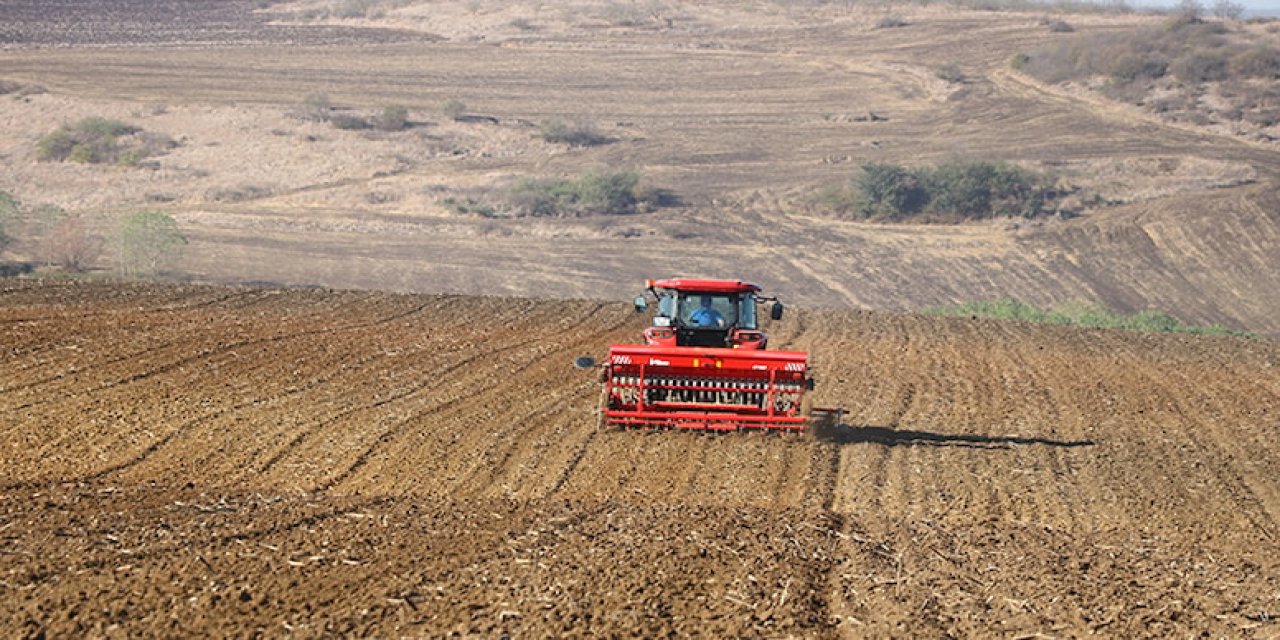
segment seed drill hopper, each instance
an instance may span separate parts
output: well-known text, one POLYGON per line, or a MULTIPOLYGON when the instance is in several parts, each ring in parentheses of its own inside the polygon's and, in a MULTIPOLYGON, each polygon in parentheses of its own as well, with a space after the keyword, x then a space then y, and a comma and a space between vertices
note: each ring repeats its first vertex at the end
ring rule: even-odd
POLYGON ((647 294, 635 297, 636 312, 647 311, 651 299, 657 306, 650 326, 644 330, 644 345, 613 345, 603 369, 601 423, 624 428, 672 428, 720 431, 751 429, 803 431, 810 411, 806 395, 813 387, 807 352, 766 350, 767 337, 757 323, 757 308, 768 302, 771 318, 781 319, 784 306, 774 298, 763 296, 758 285, 739 281, 690 279, 647 280, 647 294))

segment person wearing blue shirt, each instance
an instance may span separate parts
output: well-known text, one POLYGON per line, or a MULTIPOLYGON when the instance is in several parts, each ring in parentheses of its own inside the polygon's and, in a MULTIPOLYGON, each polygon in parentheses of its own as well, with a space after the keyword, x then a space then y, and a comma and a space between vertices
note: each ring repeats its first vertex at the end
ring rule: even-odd
POLYGON ((697 327, 724 327, 724 318, 717 310, 712 307, 712 296, 704 294, 701 298, 701 306, 694 311, 690 316, 690 322, 697 327))

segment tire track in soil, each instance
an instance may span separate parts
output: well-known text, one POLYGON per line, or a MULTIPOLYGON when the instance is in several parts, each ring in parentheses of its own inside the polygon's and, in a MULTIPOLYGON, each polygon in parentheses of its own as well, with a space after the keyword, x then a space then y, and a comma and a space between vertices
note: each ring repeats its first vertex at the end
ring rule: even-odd
MULTIPOLYGON (((201 381, 206 372, 196 371, 188 374, 195 377, 183 387, 189 390, 198 390, 207 385, 201 381)), ((184 426, 188 429, 208 421, 218 416, 199 416, 193 421, 184 420, 178 422, 179 426, 184 426)), ((159 448, 159 444, 151 448, 143 448, 142 459, 150 458, 159 448)), ((263 329, 275 332, 275 321, 268 321, 259 326, 263 329)), ((394 319, 394 315, 381 318, 376 318, 371 322, 363 323, 368 326, 377 326, 380 320, 394 319)), ((55 451, 59 446, 60 441, 55 439, 54 441, 41 443, 47 448, 52 447, 55 451)), ((295 333, 295 336, 305 337, 314 334, 314 330, 295 333)), ((271 360, 263 358, 251 361, 258 365, 272 362, 271 360)), ((93 398, 89 398, 90 406, 102 406, 102 400, 93 401, 93 398)), ((268 337, 263 341, 270 342, 273 338, 282 339, 290 337, 277 335, 268 337)), ((357 300, 373 299, 366 295, 360 295, 357 300)), ((184 408, 173 406, 169 413, 184 408)), ((267 299, 277 299, 274 295, 262 296, 267 299)), ((333 331, 342 331, 342 326, 332 328, 333 331)), ((180 432, 170 433, 170 438, 177 436, 180 432)), ((113 388, 117 385, 107 385, 103 388, 113 388)), ((15 428, 22 428, 22 424, 18 423, 15 428)), ((65 437, 75 437, 74 432, 65 437)), ((257 400, 262 400, 261 396, 254 396, 257 400)), ((283 308, 291 309, 291 305, 283 308)), ((415 311, 411 309, 407 313, 411 313, 415 311)), ((345 296, 349 299, 354 296, 345 296)), ((227 409, 221 409, 224 413, 227 409)), ((192 405, 197 403, 186 403, 192 405)), ((326 303, 330 307, 334 306, 326 303)), ((400 313, 395 315, 404 315, 400 313)))
MULTIPOLYGON (((145 461, 175 439, 184 436, 194 428, 252 404, 263 401, 260 397, 236 407, 217 411, 183 422, 159 440, 145 447, 136 457, 90 475, 91 478, 100 478, 113 473, 123 472, 145 461)), ((253 344, 265 345, 286 343, 292 340, 313 338, 318 335, 335 334, 380 326, 392 321, 410 316, 421 311, 425 304, 409 310, 369 321, 348 326, 340 326, 325 330, 312 329, 285 334, 272 335, 262 339, 248 340, 219 349, 223 353, 232 353, 246 345, 253 344)), ((164 371, 149 369, 146 376, 136 376, 131 380, 115 382, 98 386, 94 391, 106 391, 115 389, 131 382, 143 380, 183 367, 179 364, 163 367, 164 371)), ((194 361, 203 357, 213 357, 217 354, 207 353, 180 359, 179 361, 194 361)), ((56 448, 60 442, 55 440, 52 444, 56 448)))
POLYGON ((560 363, 559 367, 567 369, 572 355, 580 354, 585 349, 598 349, 606 343, 605 336, 616 333, 624 326, 633 322, 625 317, 604 323, 604 318, 596 319, 607 307, 598 303, 556 336, 565 343, 558 347, 548 344, 546 349, 505 373, 502 384, 495 386, 489 391, 500 399, 522 396, 520 389, 540 389, 544 398, 521 405, 519 420, 521 425, 514 429, 500 429, 501 439, 490 444, 490 448, 500 449, 497 458, 465 480, 476 487, 478 493, 485 493, 484 488, 496 485, 503 487, 503 493, 513 493, 500 481, 506 478, 513 462, 535 455, 533 443, 545 440, 545 433, 565 426, 558 418, 567 412, 575 413, 573 407, 590 401, 595 395, 594 377, 588 377, 588 383, 575 382, 573 377, 579 373, 571 369, 561 385, 553 386, 544 384, 556 376, 556 364, 545 367, 545 363, 560 363), (581 390, 577 393, 565 391, 565 386, 581 390), (543 438, 535 439, 534 434, 543 433, 543 438))
MULTIPOLYGON (((403 430, 410 423, 419 420, 426 416, 439 413, 458 406, 466 398, 458 394, 443 402, 415 412, 407 419, 397 423, 380 433, 374 440, 370 447, 361 452, 351 464, 332 478, 319 485, 316 490, 320 492, 327 492, 345 481, 369 462, 379 444, 390 444, 396 432, 403 430)), ((462 360, 451 363, 437 373, 441 376, 447 376, 482 358, 509 351, 513 351, 537 343, 537 339, 529 339, 513 345, 501 347, 479 352, 462 360)), ((429 385, 422 385, 418 391, 428 388, 429 385)))
MULTIPOLYGON (((255 397, 224 409, 212 412, 183 423, 176 429, 150 445, 136 457, 88 475, 82 481, 100 480, 112 475, 121 474, 143 463, 153 454, 179 437, 187 435, 197 427, 205 423, 217 420, 249 408, 267 406, 288 398, 313 391, 317 386, 329 383, 340 374, 335 371, 332 375, 310 380, 306 385, 266 397, 255 397)), ((391 398, 366 407, 358 407, 315 423, 319 425, 336 420, 343 416, 386 403, 399 398, 391 398)), ((258 473, 265 473, 274 461, 279 461, 275 458, 258 469, 258 473)), ((290 441, 294 446, 309 432, 301 431, 297 441, 290 441)), ((362 360, 357 364, 367 364, 374 360, 375 356, 367 360, 362 360)), ((280 458, 286 453, 282 452, 280 458)))
MULTIPOLYGON (((551 355, 580 352, 572 332, 587 325, 605 306, 597 304, 585 313, 577 315, 571 323, 563 324, 554 332, 533 336, 509 347, 477 355, 450 367, 449 372, 436 378, 444 378, 449 373, 467 370, 467 365, 475 363, 486 364, 499 354, 516 363, 525 363, 499 372, 503 382, 488 385, 465 376, 449 382, 458 391, 448 395, 468 401, 462 404, 452 402, 442 406, 418 411, 394 423, 375 440, 375 447, 394 450, 396 443, 412 425, 425 423, 456 424, 468 421, 463 415, 451 416, 459 411, 466 412, 474 407, 503 406, 510 403, 506 399, 520 394, 510 392, 512 388, 533 388, 539 381, 524 382, 521 377, 536 363, 547 360, 551 355), (557 339, 570 343, 560 348, 548 347, 557 339), (483 393, 466 393, 476 389, 484 389, 483 393)), ((533 419, 560 401, 556 387, 547 387, 547 398, 539 403, 521 405, 521 414, 526 418, 523 425, 515 431, 500 427, 496 439, 480 445, 478 454, 485 457, 484 464, 450 484, 450 493, 454 495, 469 482, 478 485, 470 493, 481 492, 489 483, 478 481, 479 477, 494 478, 495 470, 504 466, 512 459, 518 444, 528 440, 528 434, 545 428, 543 422, 533 419), (498 446, 506 441, 509 446, 498 446)), ((371 449, 363 452, 352 468, 326 484, 326 491, 346 482, 371 461, 376 452, 371 449)), ((477 432, 493 421, 488 417, 473 430, 477 432)))
MULTIPOLYGON (((1239 446, 1247 435, 1227 426, 1242 424, 1218 398, 1229 389, 1219 388, 1213 392, 1201 391, 1195 395, 1176 395, 1170 398, 1183 416, 1200 416, 1194 423, 1204 425, 1205 429, 1189 425, 1183 429, 1188 439, 1198 452, 1195 459, 1209 461, 1236 460, 1244 461, 1256 457, 1255 448, 1239 446), (1212 437, 1203 436, 1203 432, 1212 432, 1212 437)), ((1280 469, 1269 463, 1270 471, 1255 474, 1256 481, 1249 482, 1229 464, 1201 464, 1210 470, 1234 504, 1235 511, 1245 516, 1255 530, 1271 543, 1275 543, 1280 532, 1280 487, 1275 479, 1280 477, 1280 469)), ((1172 374, 1182 381, 1181 387, 1191 389, 1217 386, 1212 382, 1199 377, 1193 378, 1184 371, 1174 370, 1172 374)), ((1267 463, 1271 461, 1270 457, 1263 457, 1256 462, 1267 463)), ((1280 399, 1273 395, 1271 399, 1273 404, 1280 404, 1280 399)))
MULTIPOLYGON (((98 383, 96 387, 80 392, 91 393, 148 379, 195 363, 199 361, 255 345, 262 345, 305 336, 316 336, 348 330, 362 328, 361 326, 331 327, 304 330, 289 334, 280 334, 260 338, 246 339, 229 343, 221 343, 198 352, 124 376, 116 380, 98 383)), ((2 391, 5 393, 35 387, 59 378, 61 376, 54 376, 2 391)), ((51 393, 42 393, 48 400, 33 402, 9 410, 20 410, 51 402, 56 396, 51 393)), ((135 355, 128 358, 117 358, 114 362, 135 362, 139 359, 135 355)), ((156 349, 146 353, 157 353, 156 349)))
MULTIPOLYGON (((34 356, 64 348, 81 349, 80 344, 98 342, 116 342, 120 335, 131 336, 138 333, 150 333, 160 326, 165 326, 183 317, 177 312, 188 312, 217 305, 223 308, 231 300, 249 295, 245 293, 217 296, 192 304, 141 310, 143 317, 148 322, 140 328, 136 320, 127 327, 122 327, 120 322, 99 322, 84 327, 71 336, 57 330, 57 325, 44 333, 33 331, 23 323, 29 344, 39 345, 40 349, 30 351, 25 355, 34 356), (161 318, 155 314, 163 310, 166 314, 161 318)), ((27 382, 0 388, 0 395, 45 384, 81 370, 92 369, 133 360, 153 350, 153 346, 143 350, 122 355, 114 354, 101 361, 75 362, 70 368, 27 382)), ((43 321, 58 323, 96 318, 105 315, 121 316, 127 314, 131 318, 138 318, 138 310, 127 309, 106 313, 90 313, 44 318, 43 321)), ((6 358, 0 361, 12 378, 20 378, 17 374, 32 370, 48 368, 48 363, 40 360, 24 365, 16 365, 14 361, 6 358)), ((11 342, 7 355, 19 354, 19 347, 11 342)), ((195 326, 190 326, 191 331, 199 331, 195 326)))
MULTIPOLYGON (((293 451, 297 451, 298 447, 310 437, 314 440, 319 434, 321 428, 332 425, 345 424, 344 419, 371 410, 381 409, 397 403, 412 399, 423 391, 430 388, 434 379, 472 363, 487 352, 481 351, 465 356, 461 362, 452 361, 457 357, 457 351, 447 351, 443 352, 446 364, 439 364, 437 370, 421 370, 414 377, 414 382, 401 392, 394 393, 371 405, 362 396, 363 386, 371 384, 375 385, 374 393, 380 390, 376 388, 377 381, 369 378, 348 379, 347 385, 360 385, 339 389, 341 396, 335 400, 338 404, 357 405, 354 410, 340 410, 337 416, 331 416, 327 419, 305 422, 293 428, 302 429, 303 437, 293 436, 288 442, 294 442, 293 451)), ((362 343, 371 337, 358 332, 352 335, 353 347, 358 349, 363 347, 362 343)), ((305 385, 308 392, 314 392, 316 385, 309 383, 305 385)), ((494 349, 489 349, 488 353, 497 353, 510 346, 494 349)), ((437 310, 443 312, 447 308, 447 304, 437 305, 437 310)), ((303 489, 313 490, 314 486, 307 486, 303 489)), ((292 452, 280 456, 281 460, 292 452)), ((397 375, 405 370, 396 370, 397 375)))

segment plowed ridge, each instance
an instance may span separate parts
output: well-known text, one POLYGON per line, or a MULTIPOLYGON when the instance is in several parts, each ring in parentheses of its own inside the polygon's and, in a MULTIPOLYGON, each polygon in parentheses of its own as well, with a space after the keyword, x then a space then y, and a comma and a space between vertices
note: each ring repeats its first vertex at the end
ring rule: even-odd
POLYGON ((804 436, 595 431, 595 374, 573 370, 571 357, 635 337, 643 321, 624 304, 369 293, 5 281, 0 296, 0 624, 23 635, 208 635, 366 633, 379 635, 552 634, 887 636, 1188 636, 1274 637, 1280 630, 1280 467, 1274 443, 1280 432, 1280 348, 1268 341, 1167 336, 846 311, 796 311, 771 327, 777 346, 810 350, 819 368, 818 402, 849 408, 844 424, 804 436))

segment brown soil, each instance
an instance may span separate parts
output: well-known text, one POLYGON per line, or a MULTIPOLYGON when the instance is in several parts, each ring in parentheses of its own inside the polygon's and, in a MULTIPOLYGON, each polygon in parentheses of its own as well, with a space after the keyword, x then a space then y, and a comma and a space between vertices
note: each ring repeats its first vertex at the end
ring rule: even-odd
POLYGON ((595 431, 592 409, 598 391, 593 375, 572 369, 571 358, 635 336, 642 321, 625 304, 294 290, 63 283, 0 280, 0 627, 19 637, 325 635, 642 636, 999 637, 1275 637, 1280 631, 1280 456, 1280 348, 1265 340, 1155 335, 866 312, 796 310, 770 328, 778 346, 810 350, 819 368, 818 402, 848 407, 845 423, 804 436, 595 431))

